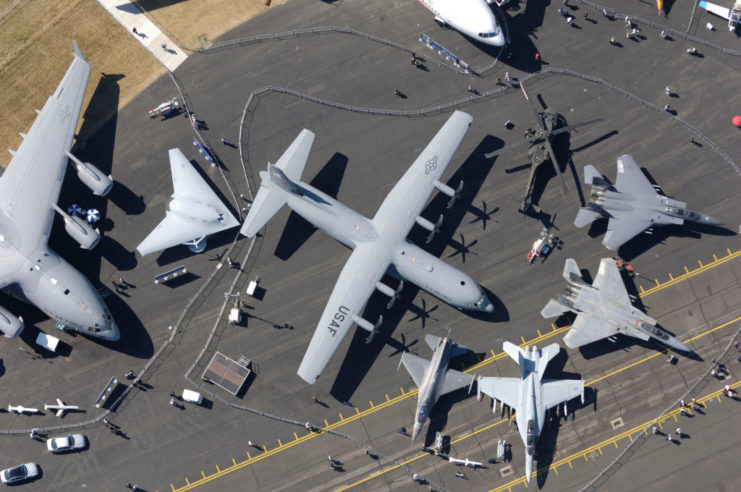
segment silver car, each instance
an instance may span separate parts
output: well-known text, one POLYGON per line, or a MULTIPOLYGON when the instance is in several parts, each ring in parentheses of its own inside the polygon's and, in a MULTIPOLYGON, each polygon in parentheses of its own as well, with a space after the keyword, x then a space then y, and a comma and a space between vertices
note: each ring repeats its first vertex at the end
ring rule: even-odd
POLYGON ((49 438, 46 442, 48 450, 53 453, 65 452, 84 448, 86 444, 86 439, 84 435, 80 434, 72 434, 74 435, 62 436, 53 438, 49 438))
POLYGON ((19 482, 39 476, 39 470, 38 465, 32 462, 29 462, 21 465, 3 470, 0 473, 0 479, 3 483, 10 484, 19 482))

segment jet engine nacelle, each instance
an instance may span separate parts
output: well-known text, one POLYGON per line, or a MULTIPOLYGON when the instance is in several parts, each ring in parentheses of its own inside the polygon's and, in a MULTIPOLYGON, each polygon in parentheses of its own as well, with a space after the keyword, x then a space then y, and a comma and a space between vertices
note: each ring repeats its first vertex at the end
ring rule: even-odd
POLYGON ((16 338, 24 328, 24 323, 22 317, 18 317, 9 312, 8 310, 1 306, 0 307, 0 331, 2 331, 3 336, 7 338, 16 338))
POLYGON ((98 243, 100 239, 100 234, 98 228, 94 229, 86 220, 78 216, 71 216, 55 205, 55 210, 63 217, 64 221, 65 231, 79 244, 81 248, 88 250, 93 249, 98 243))
POLYGON ((113 184, 112 176, 106 175, 91 163, 83 162, 78 159, 68 151, 66 153, 71 160, 79 178, 95 195, 103 197, 107 195, 112 188, 113 184))

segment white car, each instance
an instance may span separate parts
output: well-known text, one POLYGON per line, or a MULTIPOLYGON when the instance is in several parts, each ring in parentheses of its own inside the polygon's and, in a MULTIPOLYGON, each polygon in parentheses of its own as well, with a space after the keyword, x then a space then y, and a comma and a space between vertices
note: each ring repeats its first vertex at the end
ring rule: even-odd
POLYGON ((53 453, 57 453, 75 450, 84 448, 86 444, 86 439, 84 435, 80 434, 74 434, 72 435, 50 438, 46 442, 48 450, 53 453))
POLYGON ((20 482, 29 479, 33 478, 39 475, 39 470, 38 465, 32 462, 29 462, 21 465, 3 470, 0 473, 0 479, 2 483, 9 484, 20 482))

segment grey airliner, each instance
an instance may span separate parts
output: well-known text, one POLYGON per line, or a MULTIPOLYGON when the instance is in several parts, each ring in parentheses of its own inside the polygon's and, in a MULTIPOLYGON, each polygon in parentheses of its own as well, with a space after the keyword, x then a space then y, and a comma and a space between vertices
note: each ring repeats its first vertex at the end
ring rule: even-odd
POLYGON ((355 324, 375 334, 381 319, 375 325, 360 316, 374 289, 394 299, 398 292, 380 281, 386 273, 398 278, 407 279, 430 293, 459 309, 492 312, 494 308, 481 287, 468 275, 447 264, 406 239, 411 228, 416 224, 434 233, 438 226, 419 216, 435 188, 454 199, 457 192, 439 180, 464 137, 473 119, 470 115, 456 110, 388 195, 373 218, 369 219, 352 210, 321 191, 300 180, 314 137, 313 133, 304 129, 274 165, 268 163, 267 171, 260 171, 261 185, 241 229, 243 235, 253 237, 282 206, 286 205, 320 229, 353 250, 338 279, 298 371, 298 375, 310 384, 315 383, 351 326, 355 324))
MULTIPOLYGON (((100 239, 99 231, 95 229, 81 217, 68 215, 56 205, 69 159, 81 180, 96 195, 105 196, 113 186, 112 179, 90 164, 81 162, 70 152, 90 72, 90 68, 75 42, 73 61, 53 95, 46 102, 33 124, 17 151, 11 151, 13 158, 0 178, 0 289, 31 303, 67 328, 87 335, 112 341, 118 340, 120 336, 118 328, 105 304, 89 280, 47 246, 55 211, 63 217, 66 231, 85 249, 93 249, 100 239)), ((0 305, 0 328, 5 336, 11 338, 17 336, 23 328, 23 320, 0 305)))
POLYGON ((403 353, 400 361, 405 367, 419 389, 412 435, 412 443, 415 441, 432 408, 441 396, 466 386, 471 387, 475 376, 447 368, 451 358, 466 352, 467 348, 451 342, 448 337, 442 338, 427 333, 425 340, 433 351, 432 359, 428 361, 407 352, 403 353))

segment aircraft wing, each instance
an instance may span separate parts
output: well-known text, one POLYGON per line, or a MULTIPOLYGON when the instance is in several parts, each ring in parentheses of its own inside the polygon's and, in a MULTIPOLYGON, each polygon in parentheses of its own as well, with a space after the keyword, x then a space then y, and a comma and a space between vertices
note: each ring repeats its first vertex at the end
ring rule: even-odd
POLYGON ((579 395, 583 402, 584 388, 584 380, 543 380, 541 384, 541 399, 540 403, 547 409, 551 408, 558 405, 563 402, 568 401, 579 395))
POLYGON ((502 402, 515 410, 518 405, 520 389, 522 384, 522 380, 518 378, 484 377, 479 379, 478 384, 479 391, 493 398, 502 402))
POLYGON ((343 268, 298 370, 298 375, 310 384, 314 384, 352 325, 354 317, 358 317, 389 265, 389 261, 378 258, 371 245, 361 244, 356 247, 343 268))
POLYGON ((649 218, 645 216, 642 217, 638 212, 614 212, 613 217, 609 219, 606 233, 601 243, 611 250, 616 250, 623 244, 644 231, 653 225, 649 218))
POLYGON ((171 203, 166 212, 166 216, 155 228, 137 247, 140 254, 145 255, 206 236, 239 225, 238 221, 178 148, 169 150, 170 165, 174 191, 173 196, 174 200, 185 205, 181 207, 171 203))
POLYGON ((405 367, 414 381, 416 386, 419 387, 422 383, 426 371, 429 366, 430 362, 407 352, 403 352, 401 359, 401 362, 405 367))
POLYGON ((453 156, 468 130, 473 120, 471 116, 460 111, 455 111, 394 187, 382 204, 373 219, 378 228, 392 227, 399 232, 399 237, 405 237, 426 204, 453 156))
POLYGON ((632 307, 624 282, 620 274, 615 260, 608 258, 603 258, 600 263, 598 272, 593 282, 593 286, 598 289, 601 293, 602 298, 610 299, 614 302, 630 307, 632 307))
POLYGON ((72 145, 91 68, 83 57, 78 46, 74 42, 74 58, 56 90, 47 100, 0 179, 0 209, 12 218, 17 227, 11 233, 4 231, 7 240, 12 242, 21 253, 29 254, 48 240, 53 221, 54 212, 52 205, 57 202, 67 165, 68 158, 65 153, 72 145))
POLYGON ((654 197, 658 195, 657 191, 653 187, 646 176, 635 161, 631 155, 623 155, 617 158, 617 174, 615 186, 621 193, 625 193, 637 196, 645 196, 654 197))
POLYGON ((460 372, 452 369, 448 369, 445 375, 445 379, 439 392, 439 396, 449 393, 464 387, 470 387, 474 379, 474 375, 460 372))
POLYGON ((603 339, 616 334, 617 328, 600 317, 584 314, 579 314, 576 318, 571 329, 564 337, 565 344, 570 348, 574 349, 595 341, 603 339))
POLYGON ((730 16, 730 9, 713 3, 704 1, 700 1, 698 6, 727 20, 730 16))

